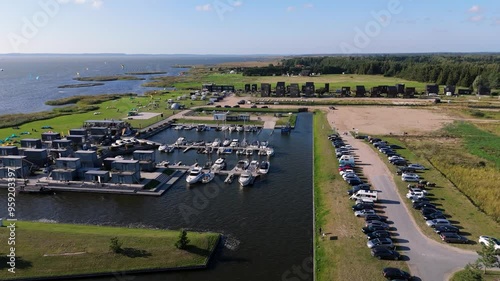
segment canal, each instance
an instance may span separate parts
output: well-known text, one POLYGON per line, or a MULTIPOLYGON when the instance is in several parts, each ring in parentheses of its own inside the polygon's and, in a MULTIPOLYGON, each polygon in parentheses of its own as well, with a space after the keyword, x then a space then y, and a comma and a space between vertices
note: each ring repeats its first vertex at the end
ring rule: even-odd
MULTIPOLYGON (((148 227, 164 229, 174 229, 185 228, 193 230, 221 232, 227 238, 207 270, 199 271, 128 276, 117 273, 115 277, 91 279, 103 281, 181 280, 185 281, 274 280, 312 280, 310 260, 312 256, 312 223, 313 219, 312 200, 312 113, 300 113, 296 126, 290 135, 281 135, 279 130, 263 130, 259 133, 228 133, 212 131, 203 132, 167 130, 153 137, 154 142, 173 143, 180 135, 189 140, 199 140, 212 141, 216 138, 245 138, 250 142, 254 140, 267 141, 275 148, 275 155, 270 158, 270 173, 257 179, 252 187, 241 188, 236 180, 231 184, 224 184, 224 178, 220 177, 208 184, 188 187, 183 178, 161 197, 148 197, 117 195, 62 193, 51 196, 21 194, 17 200, 17 216, 23 220, 39 220, 72 223, 148 227)), ((210 158, 193 150, 186 153, 179 151, 169 154, 157 154, 157 161, 182 162, 189 165, 197 161, 201 164, 218 159, 214 153, 210 158)), ((234 167, 239 158, 247 157, 233 155, 225 156, 230 168, 234 167)), ((6 191, 1 190, 0 206, 6 206, 6 191)), ((6 217, 6 208, 0 208, 0 217, 6 217)), ((264 160, 264 156, 253 155, 253 159, 264 160)))

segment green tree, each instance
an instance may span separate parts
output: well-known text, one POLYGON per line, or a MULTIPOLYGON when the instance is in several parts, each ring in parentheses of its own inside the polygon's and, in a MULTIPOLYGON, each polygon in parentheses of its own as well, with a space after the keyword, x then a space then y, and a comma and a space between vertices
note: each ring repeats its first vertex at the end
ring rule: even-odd
POLYGON ((470 264, 470 263, 465 266, 465 271, 459 276, 461 277, 457 279, 460 281, 484 281, 483 276, 481 272, 481 266, 477 261, 474 263, 470 264))
POLYGON ((489 86, 489 82, 486 78, 481 75, 478 75, 475 79, 473 83, 473 88, 477 90, 478 90, 478 88, 482 86, 487 87, 489 86))
POLYGON ((496 255, 496 251, 493 243, 489 243, 488 245, 483 244, 481 245, 482 247, 480 251, 477 251, 479 257, 477 261, 483 268, 485 274, 487 268, 500 267, 499 260, 497 256, 496 255))
POLYGON ((190 241, 187 236, 187 230, 186 232, 183 228, 180 232, 179 236, 179 240, 175 243, 175 246, 179 249, 185 249, 187 245, 188 245, 190 241))
POLYGON ((112 251, 114 253, 121 253, 123 249, 122 250, 122 245, 123 243, 116 237, 114 237, 110 239, 110 246, 109 244, 110 251, 112 251))

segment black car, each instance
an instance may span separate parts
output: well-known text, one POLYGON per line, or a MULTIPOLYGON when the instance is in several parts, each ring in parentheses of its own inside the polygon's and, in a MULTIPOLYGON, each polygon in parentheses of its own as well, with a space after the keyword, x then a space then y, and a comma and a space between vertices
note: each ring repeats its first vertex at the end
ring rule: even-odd
POLYGON ((430 199, 427 197, 418 197, 414 199, 412 199, 412 203, 419 203, 423 202, 428 203, 430 202, 430 199))
POLYGON ((397 260, 400 258, 400 254, 396 251, 386 248, 380 247, 376 247, 371 249, 371 255, 379 259, 384 259, 397 260))
POLYGON ((447 219, 447 218, 443 213, 439 212, 434 212, 436 213, 432 213, 428 215, 424 215, 423 217, 427 222, 427 220, 440 219, 447 219))
POLYGON ((436 206, 430 203, 426 202, 418 202, 413 204, 413 208, 419 210, 423 208, 434 208, 435 210, 436 206))
POLYGON ((428 207, 424 207, 420 210, 423 216, 424 215, 428 215, 433 213, 440 212, 440 211, 434 208, 428 207))
POLYGON ((230 107, 232 106, 228 105, 223 106, 226 108, 232 108, 230 107))
POLYGON ((458 234, 454 232, 441 232, 440 235, 441 239, 446 242, 449 243, 462 243, 464 244, 469 243, 469 240, 465 237, 458 234))
POLYGON ((268 106, 263 106, 260 108, 268 108, 268 106))
POLYGON ((368 234, 367 235, 367 239, 370 240, 377 238, 390 238, 391 235, 390 232, 389 232, 385 230, 378 230, 380 231, 375 231, 368 234))
POLYGON ((257 105, 252 105, 251 108, 257 108, 257 105))
POLYGON ((221 107, 221 105, 217 105, 214 107, 219 108, 221 107))
POLYGON ((233 108, 239 108, 241 106, 237 105, 234 105, 233 108))
POLYGON ((366 202, 364 203, 358 203, 352 206, 352 210, 355 211, 366 209, 373 209, 374 205, 375 204, 371 203, 366 202))
POLYGON ((388 267, 383 269, 383 276, 389 280, 396 279, 408 280, 412 280, 412 276, 407 272, 404 271, 397 268, 394 268, 388 267))
POLYGON ((350 179, 349 180, 348 178, 347 183, 352 186, 359 185, 363 184, 363 181, 358 178, 352 178, 350 179))
POLYGON ((245 100, 241 100, 236 103, 240 104, 244 104, 247 102, 245 100))
POLYGON ((360 185, 354 186, 353 188, 347 191, 348 195, 352 195, 359 191, 360 190, 370 190, 370 186, 367 186, 362 184, 360 185))
POLYGON ((449 233, 450 232, 458 233, 460 232, 458 228, 458 227, 451 225, 440 225, 435 227, 434 230, 437 234, 439 234, 447 232, 449 233))
POLYGON ((370 226, 363 227, 362 230, 363 233, 368 234, 374 232, 374 231, 385 230, 385 227, 381 226, 373 225, 368 225, 370 226))
POLYGON ((371 221, 375 220, 383 222, 386 222, 387 220, 387 218, 385 217, 373 214, 370 214, 365 216, 365 221, 371 221))
POLYGON ((407 164, 408 163, 404 160, 396 160, 392 162, 390 162, 394 165, 399 166, 403 166, 407 164))

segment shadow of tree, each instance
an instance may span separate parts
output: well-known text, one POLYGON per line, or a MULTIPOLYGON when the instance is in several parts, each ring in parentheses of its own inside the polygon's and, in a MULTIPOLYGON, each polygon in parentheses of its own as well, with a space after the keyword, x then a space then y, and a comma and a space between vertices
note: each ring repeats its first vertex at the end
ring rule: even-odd
POLYGON ((187 252, 198 255, 203 256, 208 256, 210 253, 210 251, 206 249, 202 249, 196 246, 191 245, 187 245, 185 249, 187 252))
MULTIPOLYGON (((31 268, 32 266, 32 262, 30 261, 25 260, 21 257, 17 256, 19 257, 16 257, 15 265, 16 269, 24 269, 31 268)), ((10 268, 10 265, 8 263, 10 260, 10 258, 4 255, 0 256, 0 270, 6 269, 10 268)))
POLYGON ((123 248, 121 252, 119 253, 121 254, 131 258, 148 257, 150 257, 152 254, 150 252, 143 250, 132 248, 123 248))

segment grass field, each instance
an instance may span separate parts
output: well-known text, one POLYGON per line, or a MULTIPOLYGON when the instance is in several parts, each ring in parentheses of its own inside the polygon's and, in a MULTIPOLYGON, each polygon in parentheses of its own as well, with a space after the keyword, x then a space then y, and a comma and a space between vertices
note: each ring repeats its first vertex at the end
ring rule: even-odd
MULTIPOLYGON (((179 250, 174 245, 178 239, 179 231, 156 230, 61 224, 53 224, 30 222, 17 222, 16 253, 18 259, 16 265, 17 270, 15 275, 8 272, 6 262, 7 242, 0 247, 1 258, 0 267, 0 279, 14 278, 21 279, 31 277, 44 277, 105 272, 119 272, 143 269, 170 268, 190 266, 204 266, 217 241, 218 234, 188 232, 188 237, 191 241, 187 250, 179 250), (117 237, 123 244, 124 254, 117 254, 110 252, 109 246, 111 237, 117 237), (71 255, 71 253, 83 253, 71 255)), ((0 229, 0 240, 6 241, 9 234, 8 229, 4 227, 0 229)))
MULTIPOLYGON (((444 157, 452 155, 456 157, 468 157, 460 152, 459 146, 454 149, 450 147, 438 145, 436 138, 430 138, 423 140, 420 138, 407 138, 401 139, 382 136, 382 138, 392 144, 397 144, 408 149, 398 150, 399 155, 400 154, 412 163, 418 163, 431 168, 420 174, 425 180, 436 183, 437 187, 430 189, 430 197, 433 203, 439 208, 443 209, 445 214, 449 216, 449 220, 460 228, 463 234, 474 243, 469 245, 455 245, 458 247, 475 250, 480 248, 476 245, 479 235, 487 235, 498 236, 500 233, 500 225, 495 220, 495 215, 483 213, 473 203, 477 203, 477 200, 471 201, 474 195, 462 185, 454 186, 450 179, 456 184, 457 178, 454 174, 450 174, 450 170, 443 170, 443 165, 438 165, 435 163, 444 157), (440 169, 438 170, 432 166, 433 164, 440 169), (428 149, 432 145, 434 149, 428 149)), ((405 203, 411 211, 418 225, 427 236, 437 241, 441 241, 439 237, 425 223, 420 212, 413 209, 409 200, 405 200, 405 203)), ((485 180, 493 183, 488 186, 472 186, 476 192, 480 190, 493 191, 492 189, 496 182, 493 177, 499 175, 491 168, 492 175, 485 180)), ((407 192, 407 183, 404 183, 399 177, 395 176, 395 181, 403 198, 407 192)), ((495 196, 496 190, 495 193, 490 195, 491 199, 484 203, 492 207, 497 208, 498 204, 495 196)), ((385 155, 379 153, 391 171, 395 173, 396 167, 389 163, 385 155)), ((477 180, 475 173, 480 171, 473 170, 469 170, 467 174, 462 176, 470 176, 477 180)))
POLYGON ((345 280, 370 281, 385 280, 381 273, 383 268, 389 266, 397 267, 408 271, 406 263, 402 261, 381 261, 372 257, 366 245, 366 237, 361 231, 363 224, 362 220, 354 217, 351 207, 353 203, 348 198, 346 194, 348 186, 337 173, 338 164, 335 158, 333 147, 327 137, 332 132, 324 113, 317 111, 314 118, 314 175, 315 217, 316 231, 321 227, 328 236, 323 240, 317 231, 314 240, 316 253, 315 259, 316 265, 316 276, 318 281, 345 280), (337 238, 333 240, 329 240, 330 235, 337 238))
MULTIPOLYGON (((499 281, 500 279, 500 271, 487 271, 486 274, 483 275, 483 281, 499 281)), ((450 278, 450 281, 470 281, 467 276, 466 276, 464 271, 460 271, 456 273, 450 278)))

